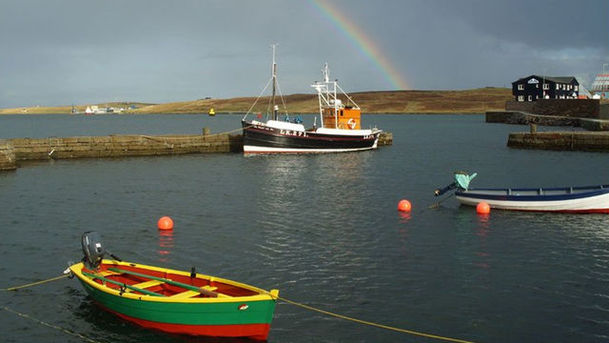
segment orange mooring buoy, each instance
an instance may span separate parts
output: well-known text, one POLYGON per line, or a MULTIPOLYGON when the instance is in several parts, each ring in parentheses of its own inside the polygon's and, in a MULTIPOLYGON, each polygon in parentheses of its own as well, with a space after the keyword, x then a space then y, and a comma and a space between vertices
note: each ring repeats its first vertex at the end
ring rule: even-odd
POLYGON ((490 206, 485 202, 481 202, 477 204, 476 209, 477 213, 480 214, 489 214, 490 212, 490 206))
POLYGON ((158 229, 163 230, 172 230, 174 225, 173 221, 170 217, 166 216, 164 216, 160 218, 157 223, 158 229))
POLYGON ((404 212, 410 212, 411 210, 411 204, 408 200, 402 199, 404 200, 400 200, 398 204, 398 210, 404 212))

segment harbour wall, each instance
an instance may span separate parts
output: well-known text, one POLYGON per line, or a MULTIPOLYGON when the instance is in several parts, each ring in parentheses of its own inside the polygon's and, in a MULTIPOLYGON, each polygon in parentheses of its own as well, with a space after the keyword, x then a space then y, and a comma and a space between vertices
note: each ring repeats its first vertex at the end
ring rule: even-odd
POLYGON ((534 124, 546 126, 579 126, 579 118, 575 118, 560 116, 539 115, 521 111, 511 110, 504 111, 492 111, 486 112, 485 119, 487 123, 499 123, 523 125, 534 124))
POLYGON ((532 124, 544 126, 562 126, 581 127, 590 131, 609 131, 609 120, 602 119, 584 118, 569 117, 567 116, 541 115, 518 111, 504 111, 487 111, 485 119, 487 123, 499 123, 523 125, 527 125, 532 124))
POLYGON ((15 155, 13 145, 7 140, 0 140, 0 171, 5 170, 13 170, 17 168, 15 155))
POLYGON ((72 137, 28 138, 17 138, 9 140, 13 147, 15 155, 17 161, 30 160, 59 159, 123 157, 202 153, 237 152, 242 149, 242 135, 216 134, 217 135, 163 135, 159 136, 137 135, 84 136, 72 137))
POLYGON ((486 122, 491 123, 496 123, 517 124, 524 125, 533 124, 545 126, 564 126, 581 127, 587 130, 596 131, 604 131, 609 130, 609 104, 603 103, 596 99, 540 99, 536 101, 529 102, 507 101, 505 111, 490 111, 486 112, 486 122))
POLYGON ((604 119, 609 119, 609 104, 601 104, 600 100, 594 99, 537 99, 539 100, 529 102, 507 101, 505 106, 506 111, 514 111, 531 113, 536 115, 570 117, 577 118, 604 119))
POLYGON ((582 151, 605 152, 609 152, 609 132, 593 132, 580 131, 576 132, 521 132, 509 134, 507 146, 511 148, 551 150, 572 151, 582 151))
MULTIPOLYGON (((108 158, 142 156, 169 155, 207 153, 234 153, 242 152, 243 139, 241 134, 209 134, 209 130, 204 127, 202 135, 162 135, 158 136, 138 135, 85 136, 69 137, 29 138, 17 138, 0 140, 0 170, 12 170, 18 168, 18 161, 59 159, 94 158, 108 158)), ((378 146, 391 145, 393 140, 391 133, 384 132, 379 139, 378 146)))

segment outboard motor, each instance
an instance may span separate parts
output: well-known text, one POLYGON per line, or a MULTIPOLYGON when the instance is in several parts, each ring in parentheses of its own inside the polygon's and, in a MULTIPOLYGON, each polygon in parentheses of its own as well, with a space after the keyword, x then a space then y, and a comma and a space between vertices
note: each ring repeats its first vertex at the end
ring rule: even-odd
POLYGON ((94 231, 89 231, 82 234, 82 248, 84 255, 83 260, 88 268, 93 269, 97 269, 101 262, 106 252, 101 242, 101 237, 99 233, 94 231))
POLYGON ((466 172, 462 171, 458 171, 454 173, 454 177, 455 181, 443 188, 434 190, 434 196, 439 196, 453 189, 458 188, 463 190, 467 190, 472 179, 476 177, 478 173, 474 173, 470 175, 466 172))

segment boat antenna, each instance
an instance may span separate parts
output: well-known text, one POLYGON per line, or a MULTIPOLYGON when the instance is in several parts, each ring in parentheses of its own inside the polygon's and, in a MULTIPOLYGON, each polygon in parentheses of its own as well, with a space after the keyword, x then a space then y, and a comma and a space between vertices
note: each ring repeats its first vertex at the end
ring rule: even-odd
POLYGON ((278 120, 278 107, 275 102, 277 83, 277 67, 275 57, 275 53, 276 47, 278 44, 274 43, 276 44, 272 44, 272 98, 272 104, 273 118, 274 120, 278 120))
POLYGON ((324 82, 327 83, 329 83, 329 67, 327 62, 326 62, 323 69, 322 70, 322 74, 324 78, 324 82))

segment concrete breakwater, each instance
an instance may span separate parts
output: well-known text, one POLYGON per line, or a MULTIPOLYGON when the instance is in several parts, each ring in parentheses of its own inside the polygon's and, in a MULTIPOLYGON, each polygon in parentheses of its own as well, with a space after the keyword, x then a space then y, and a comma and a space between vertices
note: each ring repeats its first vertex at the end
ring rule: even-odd
POLYGON ((552 150, 609 152, 609 132, 591 132, 580 131, 576 132, 522 132, 509 134, 507 146, 511 148, 530 149, 552 150))
MULTIPOLYGON (((242 152, 243 139, 241 134, 230 134, 226 133, 210 134, 207 129, 203 129, 204 135, 162 135, 158 136, 138 135, 85 136, 71 137, 27 138, 19 138, 0 140, 0 170, 12 170, 17 168, 18 161, 57 159, 100 158, 187 154, 204 153, 219 153, 242 152)), ((391 145, 393 139, 391 133, 382 133, 378 146, 391 145)))

